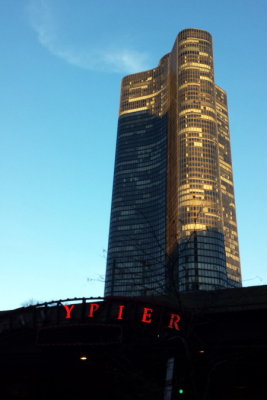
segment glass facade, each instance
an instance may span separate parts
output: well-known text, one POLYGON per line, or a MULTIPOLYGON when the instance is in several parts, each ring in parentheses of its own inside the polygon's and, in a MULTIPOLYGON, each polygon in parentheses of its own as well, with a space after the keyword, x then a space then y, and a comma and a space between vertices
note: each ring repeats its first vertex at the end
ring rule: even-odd
POLYGON ((166 225, 166 135, 167 131, 166 118, 158 118, 144 111, 122 115, 119 121, 111 215, 108 260, 108 266, 106 280, 106 291, 124 295, 130 291, 131 295, 147 295, 159 292, 159 288, 162 282, 162 274, 164 274, 166 225))
POLYGON ((162 58, 157 68, 125 77, 122 83, 112 202, 106 278, 105 295, 148 295, 190 290, 207 290, 240 286, 241 280, 234 195, 226 92, 214 83, 212 39, 208 32, 196 29, 186 29, 178 35, 172 51, 162 58))

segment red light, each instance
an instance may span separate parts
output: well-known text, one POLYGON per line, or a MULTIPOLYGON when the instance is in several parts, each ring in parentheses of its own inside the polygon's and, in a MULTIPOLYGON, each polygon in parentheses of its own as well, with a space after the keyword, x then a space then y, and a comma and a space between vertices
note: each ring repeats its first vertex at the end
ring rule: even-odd
POLYGON ((123 318, 123 313, 125 306, 126 305, 120 305, 119 307, 117 319, 122 320, 123 318))
POLYGON ((96 303, 91 303, 90 306, 89 314, 88 317, 92 317, 90 318, 94 317, 95 310, 96 312, 100 307, 100 305, 96 303))
POLYGON ((152 312, 155 311, 151 308, 144 308, 143 316, 142 317, 141 321, 145 323, 151 323, 152 321, 151 316, 152 318, 152 312))
POLYGON ((178 323, 181 319, 180 315, 176 314, 171 314, 170 322, 169 323, 168 327, 172 329, 179 330, 180 330, 180 328, 178 324, 178 323))
POLYGON ((76 305, 67 306, 69 305, 64 305, 65 311, 66 309, 66 314, 65 318, 68 319, 72 318, 71 317, 71 313, 75 306, 76 305))

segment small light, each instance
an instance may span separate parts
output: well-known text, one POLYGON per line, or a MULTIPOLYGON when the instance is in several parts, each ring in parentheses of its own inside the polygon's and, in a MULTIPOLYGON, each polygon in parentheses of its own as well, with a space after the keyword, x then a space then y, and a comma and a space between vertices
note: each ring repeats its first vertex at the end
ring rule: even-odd
POLYGON ((82 356, 81 355, 80 360, 85 361, 87 360, 87 356, 82 356))
POLYGON ((184 390, 183 389, 179 389, 178 392, 179 394, 183 394, 184 392, 184 390))
POLYGON ((201 349, 203 350, 199 350, 198 353, 200 354, 204 354, 205 352, 205 350, 201 349))

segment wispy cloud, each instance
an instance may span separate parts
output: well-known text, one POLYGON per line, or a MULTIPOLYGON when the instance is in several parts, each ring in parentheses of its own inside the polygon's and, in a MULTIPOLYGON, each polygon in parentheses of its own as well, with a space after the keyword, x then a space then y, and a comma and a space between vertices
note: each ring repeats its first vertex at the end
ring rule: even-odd
POLYGON ((37 35, 39 43, 49 51, 53 55, 62 59, 66 62, 75 66, 86 69, 110 72, 127 73, 132 73, 147 69, 148 67, 147 63, 148 57, 147 53, 140 52, 126 47, 107 44, 106 48, 99 48, 96 42, 92 45, 84 45, 82 46, 67 42, 65 38, 63 40, 59 22, 56 18, 50 5, 47 0, 34 0, 29 3, 28 12, 31 25, 37 35))

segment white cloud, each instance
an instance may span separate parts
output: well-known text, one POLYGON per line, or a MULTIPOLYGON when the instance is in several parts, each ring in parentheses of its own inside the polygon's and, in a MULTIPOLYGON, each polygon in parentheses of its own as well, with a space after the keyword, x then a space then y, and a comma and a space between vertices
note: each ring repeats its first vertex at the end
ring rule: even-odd
POLYGON ((60 26, 46 0, 34 0, 29 3, 28 12, 32 28, 35 30, 39 43, 44 47, 52 54, 62 59, 66 62, 75 66, 86 69, 110 72, 129 73, 139 72, 148 68, 147 62, 148 55, 138 51, 122 47, 118 48, 112 44, 112 48, 108 44, 106 48, 98 48, 96 41, 93 48, 92 45, 83 45, 83 47, 70 43, 66 43, 66 40, 62 39, 62 35, 60 31, 60 26))
POLYGON ((103 61, 112 68, 115 72, 127 72, 131 73, 135 72, 139 72, 147 68, 146 63, 146 59, 148 58, 146 54, 131 50, 127 49, 120 49, 122 50, 107 51, 102 54, 103 61))

